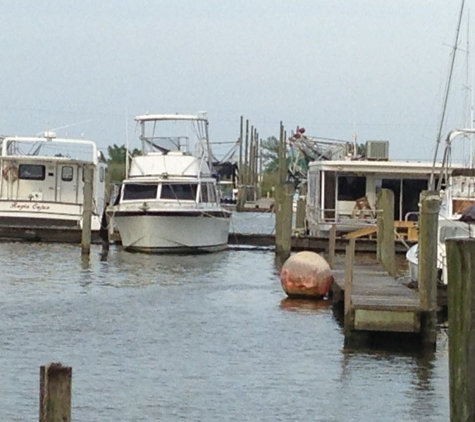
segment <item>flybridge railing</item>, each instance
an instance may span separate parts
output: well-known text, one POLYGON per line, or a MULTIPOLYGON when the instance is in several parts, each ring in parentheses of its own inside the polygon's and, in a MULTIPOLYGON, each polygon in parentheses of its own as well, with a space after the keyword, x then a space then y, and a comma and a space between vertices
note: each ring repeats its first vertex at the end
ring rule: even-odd
POLYGON ((33 137, 6 137, 1 140, 1 153, 2 157, 28 156, 33 157, 45 157, 55 159, 67 158, 97 164, 99 160, 99 153, 95 142, 83 139, 72 139, 48 137, 43 138, 33 137))

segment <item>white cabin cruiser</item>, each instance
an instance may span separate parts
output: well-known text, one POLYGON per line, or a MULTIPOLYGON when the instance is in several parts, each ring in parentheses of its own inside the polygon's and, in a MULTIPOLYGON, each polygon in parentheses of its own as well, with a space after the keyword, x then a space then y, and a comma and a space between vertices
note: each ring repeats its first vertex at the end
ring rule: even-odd
POLYGON ((0 238, 7 239, 54 242, 80 243, 83 213, 83 173, 85 166, 92 166, 94 170, 93 182, 92 241, 99 241, 99 234, 104 204, 106 163, 100 157, 96 144, 89 140, 56 138, 54 133, 48 132, 42 137, 5 137, 1 141, 0 167, 1 171, 0 188, 0 238))
POLYGON ((220 205, 216 180, 212 175, 211 153, 208 138, 208 120, 204 114, 194 115, 164 115, 139 115, 136 120, 140 126, 140 139, 142 143, 142 154, 132 158, 127 178, 123 182, 115 201, 108 209, 108 213, 119 232, 122 244, 126 250, 146 252, 177 252, 181 253, 212 252, 227 249, 231 213, 220 205), (156 131, 158 126, 175 130, 179 128, 189 130, 189 133, 171 136, 158 135, 156 131), (195 138, 194 145, 190 145, 190 135, 195 138), (195 147, 192 154, 191 147, 195 147))

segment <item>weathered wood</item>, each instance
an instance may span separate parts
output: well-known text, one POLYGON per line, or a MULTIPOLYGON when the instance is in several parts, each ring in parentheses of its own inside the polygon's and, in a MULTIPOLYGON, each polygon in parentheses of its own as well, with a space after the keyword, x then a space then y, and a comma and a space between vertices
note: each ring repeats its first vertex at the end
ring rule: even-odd
POLYGON ((355 308, 355 319, 354 326, 356 330, 380 331, 389 332, 418 332, 420 328, 420 321, 417 314, 411 311, 401 311, 373 309, 361 309, 355 308))
POLYGON ((279 187, 278 192, 279 190, 276 212, 276 221, 280 223, 276 227, 276 235, 275 252, 283 257, 290 256, 292 241, 292 202, 294 189, 292 183, 285 183, 279 187), (277 213, 279 217, 277 219, 277 213))
POLYGON ((365 227, 348 233, 343 236, 344 238, 349 239, 354 239, 359 238, 364 236, 368 236, 377 233, 377 226, 368 226, 370 227, 365 227))
POLYGON ((306 198, 304 197, 300 197, 297 201, 296 213, 295 224, 295 228, 298 229, 306 229, 306 223, 305 219, 306 215, 306 198))
POLYGON ((333 223, 329 231, 328 253, 328 261, 329 267, 333 269, 335 265, 335 259, 336 237, 336 225, 334 224, 333 223))
POLYGON ((355 253, 355 239, 351 239, 348 245, 346 250, 345 261, 345 265, 344 304, 344 330, 346 335, 349 335, 353 327, 353 315, 351 303, 352 290, 353 286, 353 277, 355 253))
POLYGON ((377 203, 378 213, 378 242, 379 248, 378 259, 380 259, 388 273, 392 276, 396 276, 395 247, 394 224, 394 195, 393 191, 386 189, 382 189, 378 195, 377 203))
POLYGON ((51 363, 40 367, 40 387, 39 422, 71 422, 71 395, 72 373, 72 368, 62 366, 61 363, 51 363))
POLYGON ((448 279, 449 344, 449 373, 451 422, 475 421, 475 379, 473 375, 475 371, 475 239, 450 239, 446 240, 448 279))
POLYGON ((419 284, 420 305, 423 312, 422 324, 423 342, 428 345, 435 347, 436 342, 437 306, 437 247, 438 225, 438 217, 440 205, 440 197, 437 191, 423 191, 420 196, 421 208, 419 220, 419 235, 418 258, 419 284))
POLYGON ((83 168, 83 178, 84 182, 83 191, 83 204, 82 227, 82 250, 81 248, 82 255, 90 255, 91 239, 91 229, 92 213, 93 193, 93 189, 94 167, 90 165, 85 165, 83 168))

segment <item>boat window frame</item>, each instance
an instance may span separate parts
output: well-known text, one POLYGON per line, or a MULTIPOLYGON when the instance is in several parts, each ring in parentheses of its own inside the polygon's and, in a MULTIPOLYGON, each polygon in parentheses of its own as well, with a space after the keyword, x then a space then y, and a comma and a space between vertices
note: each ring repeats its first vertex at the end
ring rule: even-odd
POLYGON ((46 177, 46 166, 42 164, 32 164, 22 163, 24 164, 19 164, 18 171, 18 178, 21 180, 40 181, 44 181, 46 177), (29 168, 30 169, 35 169, 33 168, 40 169, 41 169, 41 174, 31 173, 27 174, 29 168))
POLYGON ((123 183, 121 191, 121 197, 122 201, 132 201, 153 200, 157 199, 157 196, 159 191, 158 187, 158 183, 140 183, 134 182, 132 183, 123 183), (148 188, 144 189, 141 194, 138 190, 134 192, 138 195, 131 197, 133 196, 128 196, 130 192, 129 192, 128 188, 134 186, 139 186, 148 188), (149 192, 153 192, 154 190, 154 195, 148 194, 145 193, 149 192))
POLYGON ((188 201, 197 202, 198 186, 198 182, 162 182, 160 188, 159 199, 165 201, 188 201), (180 192, 175 188, 179 186, 190 186, 192 187, 190 191, 187 191, 186 195, 182 195, 185 191, 180 192), (169 192, 167 191, 167 187, 171 187, 169 186, 173 186, 169 192), (191 191, 193 197, 188 195, 191 191), (166 195, 164 198, 164 192, 166 195))
POLYGON ((66 182, 72 182, 74 179, 74 170, 73 166, 72 166, 66 165, 68 166, 62 166, 61 169, 61 181, 66 182), (65 177, 65 169, 67 169, 71 171, 71 173, 70 177, 65 177))

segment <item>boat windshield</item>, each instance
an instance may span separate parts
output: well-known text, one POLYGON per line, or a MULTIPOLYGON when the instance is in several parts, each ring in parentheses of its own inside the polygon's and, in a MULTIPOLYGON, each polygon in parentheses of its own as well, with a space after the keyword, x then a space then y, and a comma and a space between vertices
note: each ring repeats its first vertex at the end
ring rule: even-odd
POLYGON ((197 184, 185 183, 173 183, 167 184, 163 183, 161 189, 160 199, 185 200, 195 200, 197 192, 197 184))

